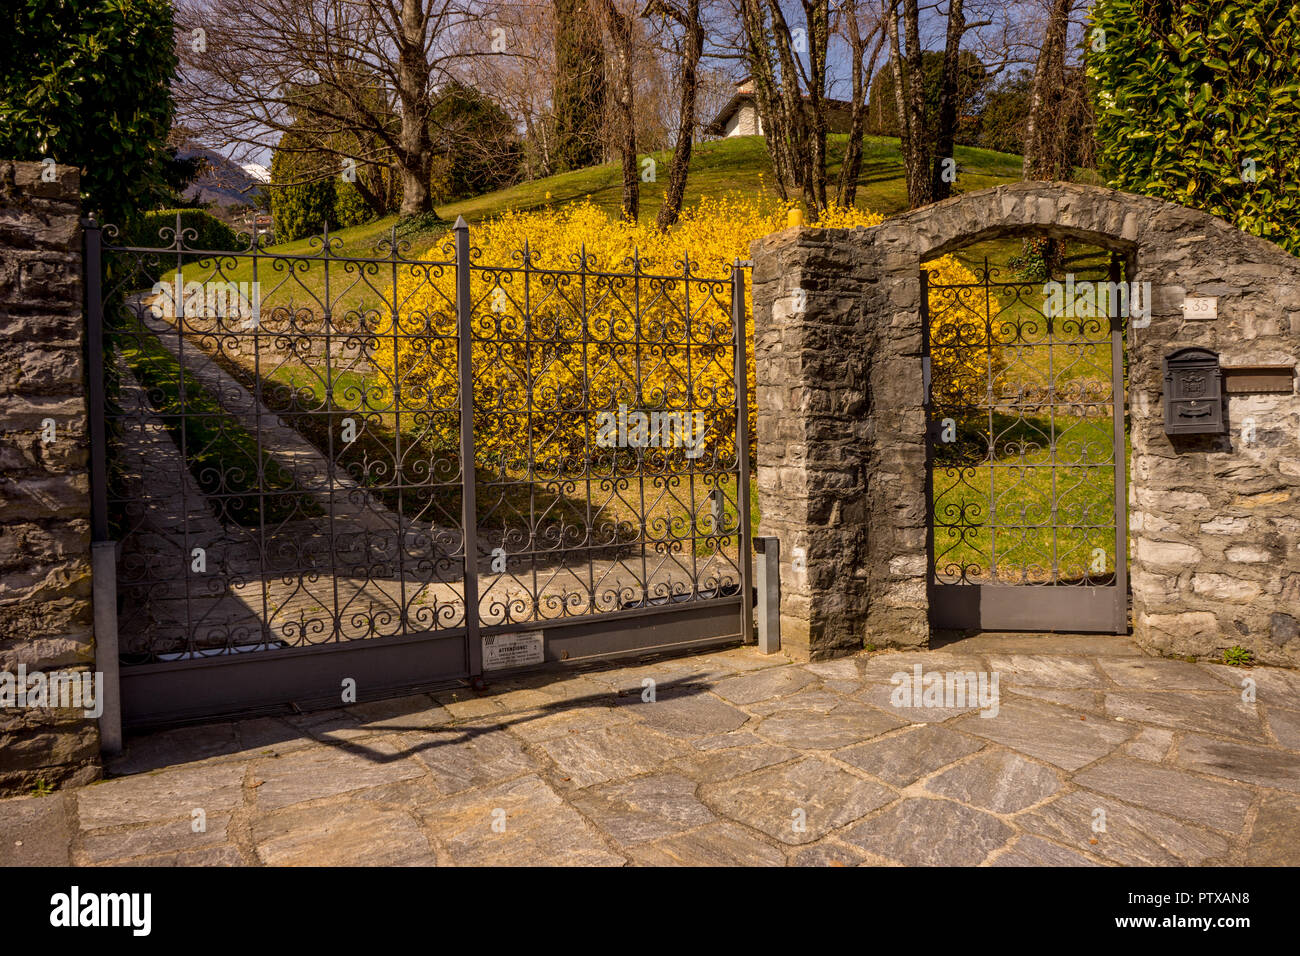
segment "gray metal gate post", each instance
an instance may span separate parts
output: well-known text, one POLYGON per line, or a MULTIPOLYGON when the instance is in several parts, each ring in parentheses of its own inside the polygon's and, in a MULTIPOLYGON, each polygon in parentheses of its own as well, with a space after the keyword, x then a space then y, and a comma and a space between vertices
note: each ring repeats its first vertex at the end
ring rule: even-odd
MULTIPOLYGON (((1115 567, 1114 634, 1123 635, 1128 634, 1128 530, 1127 509, 1128 499, 1127 476, 1128 462, 1125 417, 1127 399, 1125 369, 1125 321, 1118 308, 1111 308, 1111 374, 1113 439, 1115 462, 1113 472, 1113 488, 1115 515, 1115 567)), ((1119 256, 1111 253, 1108 279, 1116 289, 1124 277, 1119 256)))
POLYGON ((736 397, 737 504, 738 516, 738 557, 740 562, 741 586, 742 642, 746 644, 754 644, 754 578, 752 552, 751 502, 749 445, 747 358, 748 354, 745 321, 744 282, 743 263, 737 258, 732 266, 731 309, 735 346, 734 350, 736 397))
POLYGON ((757 565, 757 639, 760 652, 766 654, 776 653, 781 648, 780 607, 780 573, 779 569, 780 549, 779 538, 771 536, 761 536, 754 539, 754 549, 759 557, 757 565))
POLYGON ((462 493, 462 538, 464 553, 463 597, 469 672, 473 678, 481 678, 483 671, 479 626, 477 521, 475 455, 473 411, 472 316, 469 228, 463 218, 459 216, 455 224, 457 339, 459 386, 459 414, 462 493))
POLYGON ((117 620, 116 545, 110 540, 107 501, 107 451, 106 446, 104 360, 104 324, 102 286, 102 230, 92 217, 83 222, 83 260, 86 321, 86 345, 91 483, 92 596, 95 649, 95 669, 101 676, 100 690, 102 710, 99 718, 101 749, 109 753, 119 753, 123 747, 117 620))

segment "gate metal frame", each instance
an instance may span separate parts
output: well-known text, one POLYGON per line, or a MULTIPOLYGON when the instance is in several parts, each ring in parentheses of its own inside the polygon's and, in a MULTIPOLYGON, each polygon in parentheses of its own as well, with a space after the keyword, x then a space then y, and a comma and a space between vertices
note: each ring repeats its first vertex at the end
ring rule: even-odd
MULTIPOLYGON (((1051 525, 1053 529, 1052 582, 1002 584, 971 580, 963 562, 955 581, 943 581, 936 546, 936 531, 946 528, 957 533, 961 542, 975 525, 967 521, 964 506, 958 522, 943 522, 936 513, 934 478, 939 421, 933 398, 930 290, 980 289, 990 300, 997 289, 1028 289, 1037 283, 993 281, 987 258, 976 283, 932 285, 928 270, 920 269, 920 295, 923 337, 924 395, 926 426, 927 589, 932 627, 966 631, 1024 631, 1128 633, 1128 563, 1126 401, 1124 319, 1112 302, 1108 311, 1110 376, 1111 460, 1113 475, 1113 509, 1115 568, 1105 583, 1093 583, 1088 572, 1081 583, 1062 582, 1055 542, 1056 528, 1079 526, 1058 524, 1058 503, 1054 477, 1051 525)), ((1054 343, 1054 317, 1044 314, 1046 337, 1035 344, 1013 339, 1017 348, 1050 348, 1054 343)), ((958 466, 962 468, 995 461, 996 436, 989 425, 987 457, 958 466)), ((1020 467, 1056 469, 1057 435, 1053 418, 1049 464, 1020 467)), ((995 403, 991 362, 986 400, 978 409, 988 409, 991 422, 995 403)), ((986 311, 983 345, 989 349, 996 340, 991 317, 986 311)), ((1121 282, 1121 261, 1111 254, 1107 281, 1121 282)), ((995 530, 999 499, 990 491, 988 528, 995 530)), ((1056 378, 1049 377, 1048 400, 1053 407, 1057 401, 1056 378)), ((1099 346, 1105 341, 1099 336, 1091 344, 1099 346)))
MULTIPOLYGON (((332 317, 328 270, 333 263, 351 278, 392 267, 395 317, 397 308, 396 281, 398 266, 427 270, 454 267, 461 508, 460 582, 465 612, 459 625, 391 635, 273 647, 270 618, 259 618, 267 647, 241 653, 228 639, 225 649, 197 649, 192 631, 181 659, 123 660, 120 668, 122 720, 129 727, 159 726, 232 715, 338 704, 340 681, 354 679, 359 701, 483 678, 482 638, 490 635, 521 631, 542 632, 546 663, 533 667, 489 671, 494 676, 628 656, 754 642, 752 542, 744 280, 744 265, 736 259, 727 278, 700 278, 687 261, 681 275, 650 277, 636 261, 632 274, 591 271, 584 253, 574 274, 619 279, 636 275, 681 283, 686 290, 701 281, 716 289, 729 284, 736 463, 724 473, 735 477, 736 528, 711 527, 718 546, 734 540, 737 559, 735 587, 702 590, 697 580, 685 594, 676 590, 626 606, 569 617, 502 623, 484 623, 478 592, 478 480, 475 471, 472 273, 479 267, 463 218, 453 228, 450 261, 405 258, 406 245, 394 234, 380 245, 388 255, 371 259, 338 255, 327 232, 318 251, 307 255, 278 255, 262 251, 257 237, 240 252, 189 248, 196 235, 177 218, 171 246, 153 247, 105 244, 99 224, 86 222, 85 254, 90 381, 90 420, 94 540, 103 544, 110 540, 109 422, 102 357, 115 327, 106 321, 105 303, 114 300, 114 290, 100 288, 107 255, 122 254, 141 263, 213 261, 220 266, 251 257, 255 280, 262 262, 287 275, 318 262, 325 270, 324 324, 326 383, 334 382, 328 367, 332 317)), ((266 463, 258 421, 258 520, 265 543, 266 463)), ((184 309, 177 314, 176 346, 186 348, 184 309)), ((189 366, 179 360, 182 411, 189 366)), ((330 383, 321 414, 336 413, 330 383)), ((327 455, 332 483, 341 464, 332 452, 327 455)), ((397 549, 403 549, 406 532, 398 514, 397 549)), ((690 547, 700 521, 692 504, 690 547)), ((145 309, 137 295, 133 307, 138 321, 145 309)), ((111 649, 115 635, 104 634, 100 646, 111 649)), ((343 610, 335 596, 335 628, 343 610)), ((644 539, 647 516, 643 506, 640 531, 644 539)), ((119 287, 123 305, 131 285, 119 287)), ((590 316, 583 307, 584 337, 590 316)), ((120 562, 124 541, 115 542, 120 562)), ((181 445, 182 468, 190 468, 181 445)), ((118 574, 117 588, 128 586, 118 574)))

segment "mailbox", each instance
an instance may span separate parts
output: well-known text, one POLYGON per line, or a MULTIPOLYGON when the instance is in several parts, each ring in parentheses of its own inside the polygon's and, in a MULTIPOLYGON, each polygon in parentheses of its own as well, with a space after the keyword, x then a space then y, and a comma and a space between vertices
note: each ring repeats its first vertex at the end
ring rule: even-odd
POLYGON ((1201 348, 1190 347, 1178 350, 1164 358, 1164 396, 1165 432, 1171 435, 1204 434, 1226 434, 1224 418, 1222 372, 1217 353, 1201 348))

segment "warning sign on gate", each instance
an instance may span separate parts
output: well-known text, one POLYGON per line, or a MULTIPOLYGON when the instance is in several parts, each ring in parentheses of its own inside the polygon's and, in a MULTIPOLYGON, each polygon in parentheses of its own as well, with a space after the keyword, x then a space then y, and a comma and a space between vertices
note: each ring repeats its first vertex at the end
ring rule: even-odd
POLYGON ((483 666, 485 670, 512 668, 544 662, 544 640, 542 631, 489 634, 482 638, 483 666))

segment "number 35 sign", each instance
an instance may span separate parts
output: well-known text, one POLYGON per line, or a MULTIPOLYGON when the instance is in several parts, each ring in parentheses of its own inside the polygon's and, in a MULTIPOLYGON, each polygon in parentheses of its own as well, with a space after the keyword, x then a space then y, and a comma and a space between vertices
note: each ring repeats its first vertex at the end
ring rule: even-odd
POLYGON ((1186 296, 1182 305, 1185 320, 1208 320, 1217 318, 1217 297, 1202 297, 1186 296))

